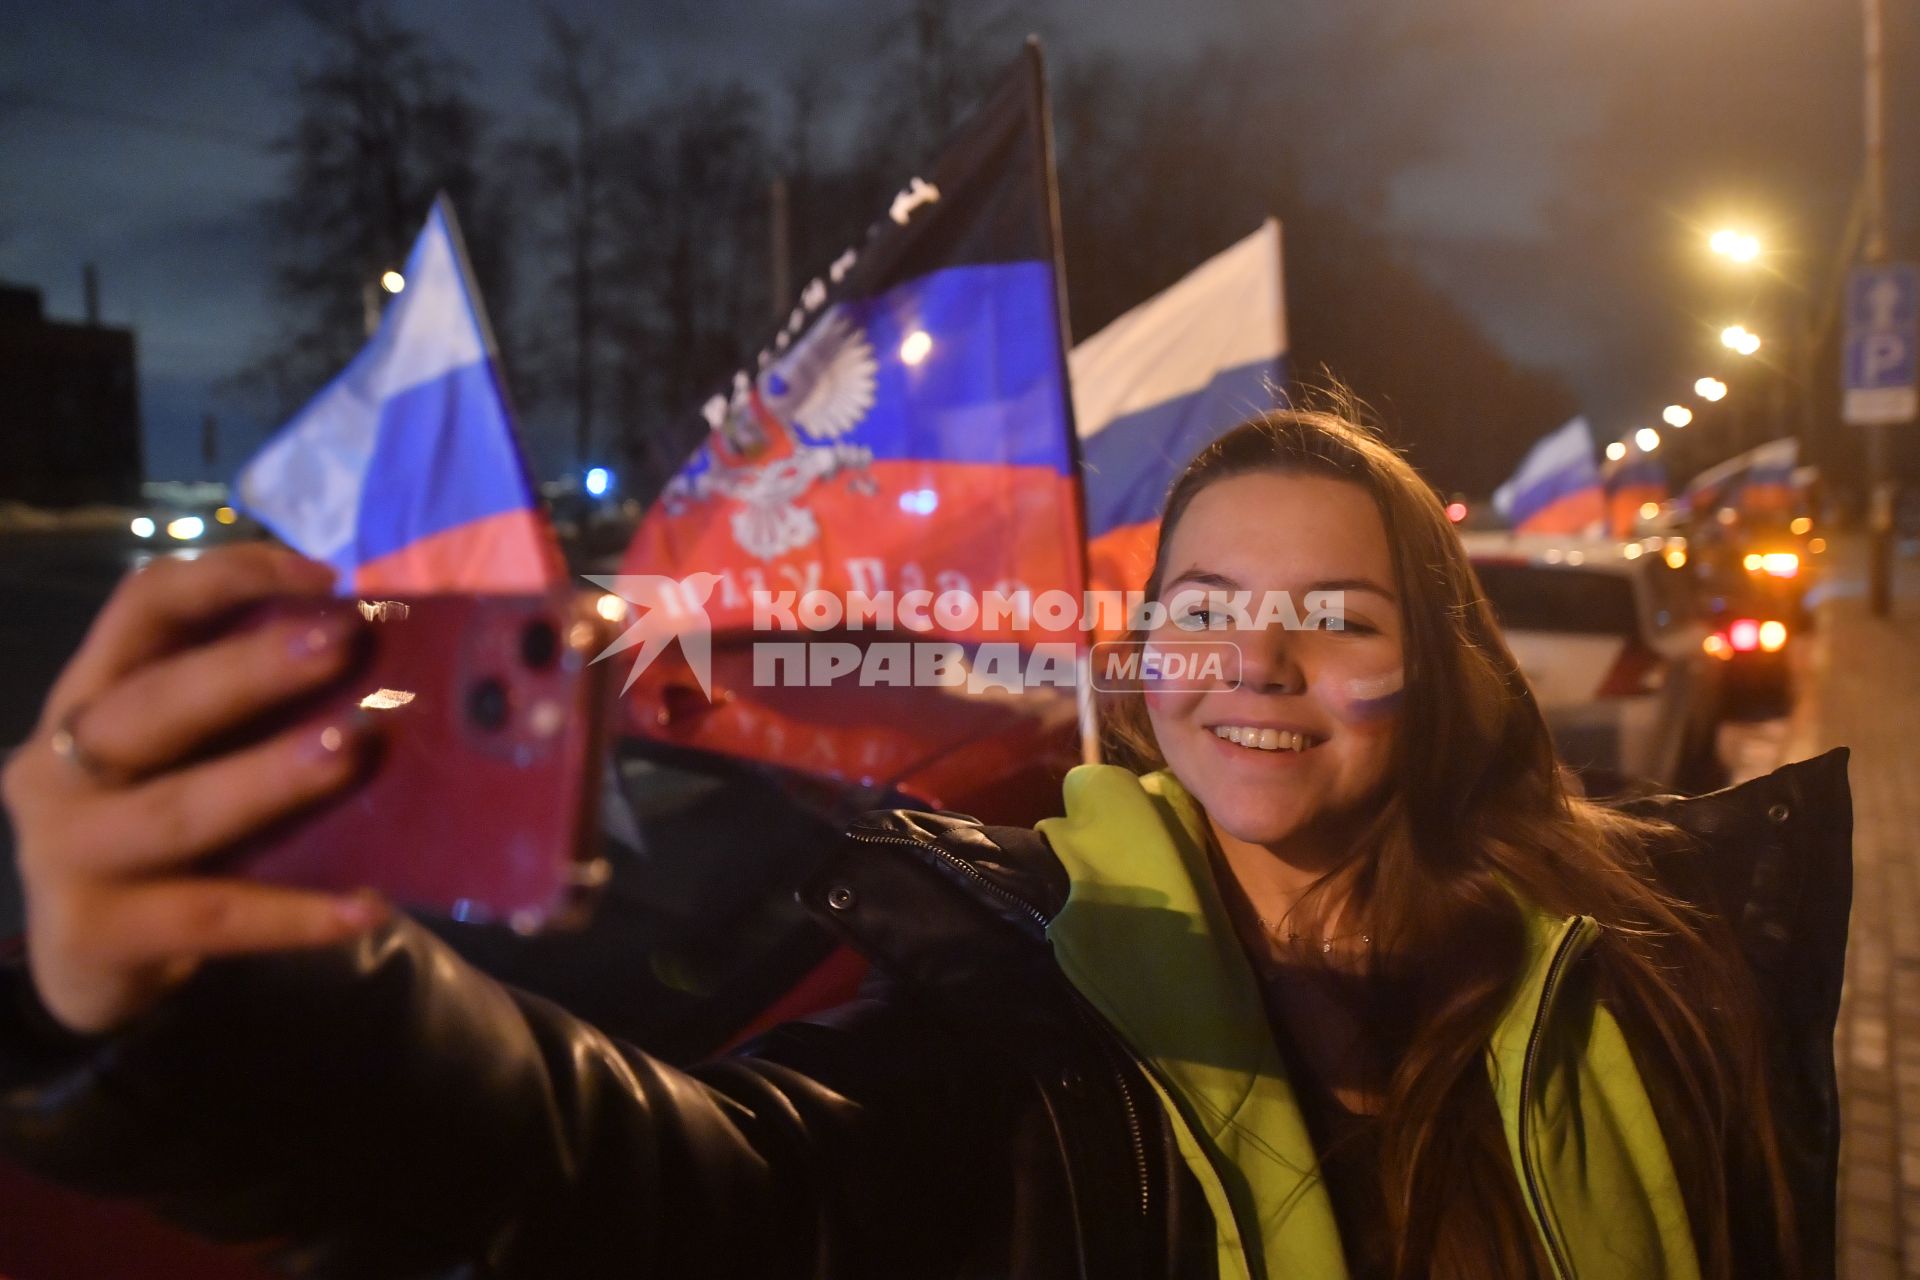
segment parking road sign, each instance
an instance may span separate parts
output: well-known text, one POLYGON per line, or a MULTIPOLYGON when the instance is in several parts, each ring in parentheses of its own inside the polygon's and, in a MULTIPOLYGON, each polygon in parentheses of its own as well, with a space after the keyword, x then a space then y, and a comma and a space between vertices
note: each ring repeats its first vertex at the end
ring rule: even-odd
POLYGON ((1920 273, 1909 263, 1855 268, 1849 281, 1847 296, 1848 327, 1843 352, 1843 419, 1851 424, 1903 423, 1913 419, 1920 404, 1916 389, 1917 362, 1916 321, 1920 319, 1920 273))

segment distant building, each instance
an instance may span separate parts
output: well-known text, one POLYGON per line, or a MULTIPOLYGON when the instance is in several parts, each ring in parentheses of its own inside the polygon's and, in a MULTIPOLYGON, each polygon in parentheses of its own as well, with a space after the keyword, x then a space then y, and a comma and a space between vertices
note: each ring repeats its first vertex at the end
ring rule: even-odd
POLYGON ((142 470, 134 336, 131 330, 100 325, 91 271, 88 275, 88 321, 80 324, 47 320, 39 290, 0 283, 0 501, 17 501, 39 506, 68 506, 92 502, 131 504, 138 502, 142 470))

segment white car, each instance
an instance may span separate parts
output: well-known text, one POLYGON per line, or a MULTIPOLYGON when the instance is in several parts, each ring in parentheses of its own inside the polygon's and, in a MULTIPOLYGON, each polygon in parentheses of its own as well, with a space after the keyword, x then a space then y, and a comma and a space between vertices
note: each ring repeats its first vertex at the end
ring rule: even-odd
POLYGON ((1691 791, 1709 789, 1722 780, 1715 742, 1722 713, 1722 673, 1702 646, 1711 632, 1694 603, 1680 541, 1655 538, 1626 542, 1501 533, 1469 533, 1462 540, 1510 646, 1548 721, 1561 758, 1581 774, 1591 792, 1610 792, 1641 783, 1691 791))

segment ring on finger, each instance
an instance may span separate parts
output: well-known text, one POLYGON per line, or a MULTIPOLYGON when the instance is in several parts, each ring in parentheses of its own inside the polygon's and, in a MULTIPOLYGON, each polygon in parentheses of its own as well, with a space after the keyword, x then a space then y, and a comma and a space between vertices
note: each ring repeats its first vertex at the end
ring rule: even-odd
POLYGON ((119 780, 116 772, 83 744, 78 735, 78 722, 85 708, 79 705, 66 713, 50 735, 49 744, 55 755, 66 761, 94 782, 103 785, 111 785, 119 780))

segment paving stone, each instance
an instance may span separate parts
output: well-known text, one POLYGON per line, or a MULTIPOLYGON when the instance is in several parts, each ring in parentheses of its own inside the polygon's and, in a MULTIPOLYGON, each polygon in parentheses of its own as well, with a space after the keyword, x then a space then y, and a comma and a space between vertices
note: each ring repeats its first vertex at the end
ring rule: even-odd
POLYGON ((1819 627, 1801 653, 1799 696, 1781 761, 1805 758, 1837 745, 1851 747, 1850 776, 1855 802, 1854 907, 1836 1048, 1843 1116, 1839 1274, 1845 1280, 1920 1279, 1920 750, 1916 750, 1914 724, 1920 721, 1920 560, 1900 561, 1893 618, 1872 618, 1864 600, 1864 547, 1855 538, 1836 538, 1830 569, 1831 596, 1819 607, 1819 627))

